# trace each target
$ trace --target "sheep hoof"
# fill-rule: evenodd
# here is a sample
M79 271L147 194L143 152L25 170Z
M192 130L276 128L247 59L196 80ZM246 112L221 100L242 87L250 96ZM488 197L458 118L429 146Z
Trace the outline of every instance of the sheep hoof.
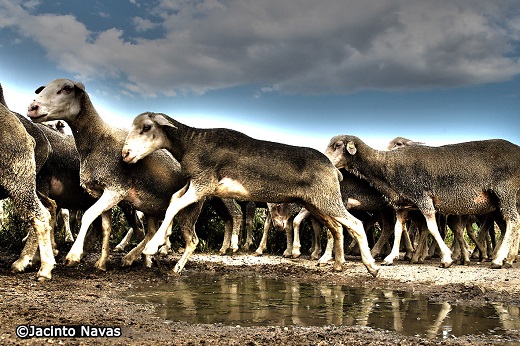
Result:
M512 267L512 263L509 263L505 261L504 262L502 266L502 268L507 269L511 268Z
M392 266L393 264L393 262L390 262L385 260L386 261L384 261L380 264L383 266Z
M263 252L256 251L254 254L254 256L262 256L263 254Z
M318 267L325 267L328 263L326 262L318 261L317 264Z
M47 280L51 280L52 276L51 274L54 266L49 267L51 268L40 268L39 272L38 270L38 275L37 279L41 282Z
M294 259L295 259L299 258L301 254L299 253L292 253L291 257ZM320 257L314 257L316 258L312 258L314 259L318 259Z
M135 259L135 258L132 257L134 256L130 256L130 253L126 255L121 259L121 263L120 266L123 267L129 267L134 263Z
M106 270L106 263L103 261L99 260L95 263L95 267L100 270L106 272L107 268Z
M343 271L343 263L335 263L333 267L334 271L338 271L339 272Z
M153 264L154 258L155 257L147 255L143 255L143 259L145 267L148 268L152 268Z
M372 267L367 267L368 271L373 277L377 277L381 268L381 267L374 265L370 266Z
M499 263L492 262L490 266L491 269L500 269L502 268L502 264L497 264Z
M118 245L114 248L114 252L123 252L124 250L124 248L122 246Z
M13 263L11 267L11 271L15 273L19 273L24 272L27 267L31 266L31 260L26 257L22 257Z
M441 263L440 267L443 268L449 268L453 263L453 261L451 261L447 262Z
M66 259L65 264L68 267L74 267L78 266L80 262L76 260L72 260Z
M171 271L170 271L167 273L168 277L172 277L177 278L181 276L181 273L179 272L175 272L177 271L173 270Z
M47 277L38 275L37 278L38 282L50 281L51 279L51 277Z

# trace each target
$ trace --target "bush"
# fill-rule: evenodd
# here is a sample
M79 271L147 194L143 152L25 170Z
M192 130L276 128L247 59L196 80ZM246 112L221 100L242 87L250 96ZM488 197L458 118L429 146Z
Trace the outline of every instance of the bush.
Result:
M29 222L24 220L17 214L11 199L0 200L2 211L0 218L0 243L2 248L15 252L20 252L23 247L22 239L26 236L30 226Z

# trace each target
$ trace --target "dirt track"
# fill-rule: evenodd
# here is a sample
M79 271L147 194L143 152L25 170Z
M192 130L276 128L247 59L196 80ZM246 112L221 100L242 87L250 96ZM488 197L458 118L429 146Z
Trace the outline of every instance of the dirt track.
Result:
M494 344L506 341L512 342L520 341L520 331L513 331L501 336L481 337L472 336L441 340L433 340L404 336L397 333L358 326L290 327L275 326L263 327L242 327L205 324L195 325L165 320L155 315L153 306L134 303L124 300L124 293L129 289L145 282L150 284L168 282L177 278L167 276L163 271L173 267L178 255L161 261L161 271L156 267L149 269L140 266L124 269L118 267L120 255L113 255L107 272L100 272L92 268L96 258L90 254L78 268L68 268L59 263L53 273L52 281L40 283L35 280L35 272L14 275L8 271L15 256L5 256L0 259L0 301L2 313L0 320L0 344L88 344L95 343L118 345L168 344L179 345L193 345L209 343L220 345L363 345L367 344L380 345L440 345ZM447 269L440 269L436 260L420 265L412 265L402 262L392 267L384 267L377 278L372 278L357 258L350 259L342 273L333 272L331 267L317 268L315 262L307 259L291 260L275 256L256 257L249 255L223 256L196 254L187 264L186 271L206 272L213 275L221 273L236 275L288 276L308 282L328 282L356 286L415 291L426 295L431 299L452 302L503 302L520 306L520 269L517 263L509 270L491 270L488 263L473 263L468 267L455 265ZM15 334L17 325L56 326L71 326L82 325L120 327L121 336L112 338L43 338L20 339Z

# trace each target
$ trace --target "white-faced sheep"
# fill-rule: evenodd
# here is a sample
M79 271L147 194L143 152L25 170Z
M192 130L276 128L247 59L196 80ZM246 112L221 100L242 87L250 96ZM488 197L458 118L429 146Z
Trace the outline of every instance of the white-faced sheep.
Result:
M170 205L167 210L163 224L154 237L146 246L144 254L155 254L164 241L164 236L167 231L166 226L180 210L208 196L277 203L294 202L302 204L332 231L334 239L335 260L334 269L341 270L344 262L342 225L344 225L359 243L363 262L370 273L375 276L379 269L371 255L361 222L350 215L343 205L339 186L340 174L325 155L313 149L257 140L236 131L225 129L202 129L189 127L174 120L164 114L148 112L136 116L121 153L126 163L137 164L158 149L165 148L181 163L182 170L189 178L188 184L173 195Z
M367 145L355 136L342 135L331 138L326 153L336 167L347 169L370 182L372 186L379 190L398 211L416 207L425 216L428 228L439 245L442 253L441 263L445 268L452 264L451 252L444 242L439 233L435 217L436 212L457 215L484 214L499 208L507 224L504 240L492 264L493 268L510 266L515 258L518 250L520 219L517 207L517 197L520 190L520 147L505 140L474 141L438 147L412 146L393 151L377 151ZM390 261L399 254L395 246L389 256ZM400 226L399 220L396 224L396 232Z
M104 235L104 244L108 244L110 232L110 209L119 202L124 201L131 204L134 208L143 212L147 218L147 232L143 241L123 258L122 264L126 266L131 265L140 255L146 243L155 234L159 221L167 207L172 193L183 187L187 180L181 173L179 163L166 151L158 151L135 165L126 165L121 159L120 152L128 132L110 125L97 113L83 84L66 79L58 79L37 90L38 96L29 106L28 115L34 122L42 122L52 120L64 120L71 128L80 158L80 180L83 187L92 195L99 198L94 205L84 213L79 233L75 242L66 258L68 265L76 265L81 259L83 252L83 246L87 230L92 221L101 215ZM198 238L192 236L202 203L197 203L179 214L178 218L185 240L190 243L198 243ZM95 265L101 269L105 269L108 258L108 248L103 247L103 255Z

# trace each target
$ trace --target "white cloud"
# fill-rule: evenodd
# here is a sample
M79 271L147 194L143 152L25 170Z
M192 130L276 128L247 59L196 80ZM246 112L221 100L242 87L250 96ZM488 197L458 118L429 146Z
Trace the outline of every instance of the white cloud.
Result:
M154 17L154 21L144 16L133 18L136 32L145 32L161 24L163 35L155 39L134 37L127 41L121 27L93 33L73 15L34 14L15 2L0 0L0 27L12 27L44 48L48 57L62 69L86 79L93 78L123 78L127 93L139 93L150 97L190 93L204 93L209 90L251 84L266 86L256 96L264 92L345 93L363 89L395 89L449 87L507 80L520 73L519 58L510 56L514 50L520 26L518 17L510 17L512 2L469 1L351 0L301 1L297 3L277 0L202 0L195 2L163 0L148 14Z
M139 32L144 32L152 29L158 26L158 24L152 22L151 20L139 17L134 17L133 16L132 21L135 26L135 29Z

